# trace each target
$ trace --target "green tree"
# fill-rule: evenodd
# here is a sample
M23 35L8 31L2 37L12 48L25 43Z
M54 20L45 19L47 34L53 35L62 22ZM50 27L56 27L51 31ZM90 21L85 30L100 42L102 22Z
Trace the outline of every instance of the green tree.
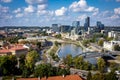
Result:
M102 40L104 39L100 39L98 42L99 47L100 46L103 46L104 41Z
M96 73L96 74L92 76L92 80L105 80L105 75L101 73Z
M17 61L17 60L15 56L11 55L9 56L4 56L0 57L0 67L2 71L2 74L5 75L15 74L16 72L17 67L16 69Z
M34 66L35 62L39 60L40 56L39 55L36 51L30 51L26 56L26 62L25 60L26 64L25 62L27 68L31 68L30 69L34 68Z
M116 51L120 51L120 47L117 43L115 46L114 44L114 50Z
M39 64L41 65L37 65L35 68L35 72L34 73L35 77L41 77L41 78L46 76L47 77L51 76L52 74L53 76L53 70L54 70L52 66L50 65L52 64ZM56 71L55 70L55 72L56 72Z
M105 67L105 63L104 59L100 58L97 60L98 69L100 72L104 72Z
M65 64L68 64L66 65L71 66L73 62L72 55L68 54L70 55L65 56L67 57L63 59Z
M90 71L89 71L87 76L87 80L92 80L92 75Z
M78 57L80 56L74 58L74 62L75 68L79 69L83 69L84 65L82 64L84 64L84 60L82 56Z
M41 42L37 42L36 44L39 49L41 49Z
M119 80L117 78L114 70L111 71L111 72L106 75L106 79L104 80Z

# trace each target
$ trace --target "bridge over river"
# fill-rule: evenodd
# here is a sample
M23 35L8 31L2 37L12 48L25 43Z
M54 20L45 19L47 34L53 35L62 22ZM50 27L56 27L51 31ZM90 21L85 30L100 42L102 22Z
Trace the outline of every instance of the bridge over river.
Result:
M76 56L83 56L85 58L93 58L97 57L95 58L100 57L107 56L113 58L114 59L116 58L112 55L115 55L110 53L105 53L93 52L84 52Z

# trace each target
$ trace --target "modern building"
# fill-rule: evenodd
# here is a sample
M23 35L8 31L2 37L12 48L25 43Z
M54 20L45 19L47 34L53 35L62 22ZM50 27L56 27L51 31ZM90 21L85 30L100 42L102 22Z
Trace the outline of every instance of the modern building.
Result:
M80 21L73 21L72 26L74 29L75 27L75 33L78 34L80 30Z
M52 31L55 32L59 32L60 31L59 26L58 24L52 24Z
M71 26L67 25L61 25L60 28L60 32L64 33L69 32L70 32L71 28Z
M88 27L90 27L90 17L88 17L85 19L84 30L87 31L88 31Z
M103 24L99 21L98 20L96 24L97 26L100 31L104 29L104 24Z

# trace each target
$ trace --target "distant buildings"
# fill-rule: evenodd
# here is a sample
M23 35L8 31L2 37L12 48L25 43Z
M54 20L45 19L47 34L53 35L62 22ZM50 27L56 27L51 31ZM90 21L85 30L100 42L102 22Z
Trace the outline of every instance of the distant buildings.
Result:
M14 55L19 56L23 54L27 54L28 53L28 49L24 47L23 46L23 45L18 44L16 45L9 45L5 46L0 49L0 56L9 55Z
M99 21L98 20L96 24L97 26L100 31L104 29L104 24L103 24Z
M87 31L88 31L88 27L90 27L90 17L88 17L85 19L84 30Z
M60 32L60 29L58 24L52 24L52 31L55 32Z
M110 51L114 51L114 47L117 43L120 47L120 41L112 41L108 42L104 42L103 47L105 49Z
M70 32L71 28L71 26L67 25L61 25L60 28L60 32L63 33Z
M73 21L72 26L74 29L75 27L75 33L78 34L80 30L80 21Z

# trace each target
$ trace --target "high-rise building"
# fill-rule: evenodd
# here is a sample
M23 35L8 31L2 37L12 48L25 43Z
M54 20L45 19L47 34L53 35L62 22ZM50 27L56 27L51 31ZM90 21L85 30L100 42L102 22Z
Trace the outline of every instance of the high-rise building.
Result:
M86 32L87 30L88 32L88 27L90 27L90 17L87 17L85 20L84 28Z
M75 28L75 33L78 34L80 30L80 21L73 21L72 26L73 27Z
M53 32L59 32L60 30L58 24L52 24L52 28Z
M97 24L97 28L100 30L103 30L104 28L104 24L103 24L99 21L97 21L96 26Z
M61 25L60 27L60 31L64 33L66 32L70 32L71 27L68 25Z

